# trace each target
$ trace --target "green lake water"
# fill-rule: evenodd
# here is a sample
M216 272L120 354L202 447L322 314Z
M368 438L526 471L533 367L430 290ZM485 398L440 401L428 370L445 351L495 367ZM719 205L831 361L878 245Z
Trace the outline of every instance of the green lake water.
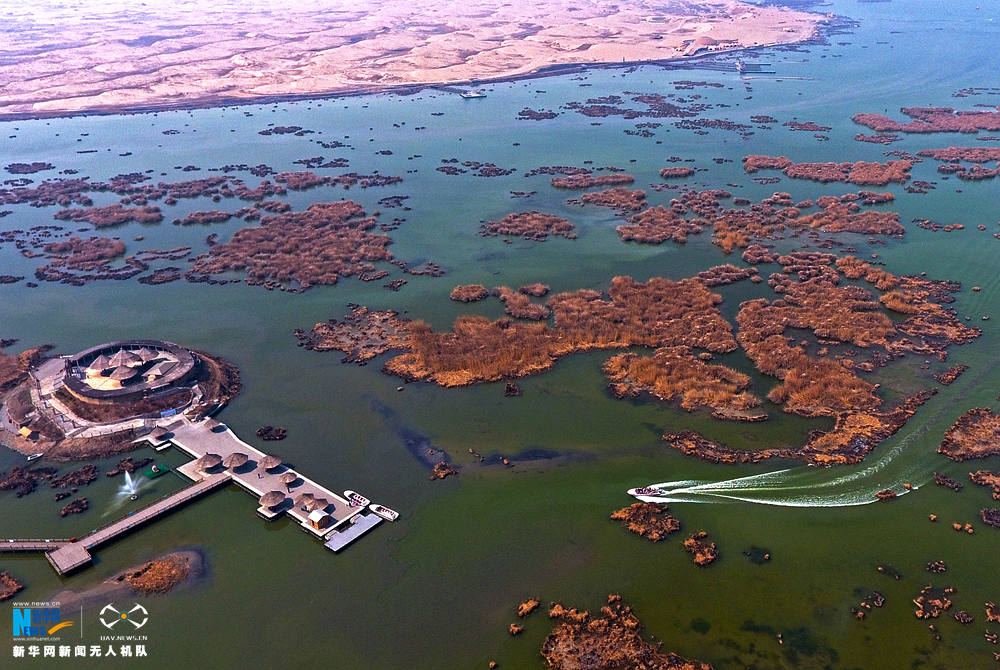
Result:
M864 236L844 236L862 257L876 252L892 274L920 273L964 283L954 307L984 329L980 340L952 350L948 361L971 366L858 466L820 469L779 462L750 466L713 466L670 451L658 438L663 431L691 428L738 448L793 445L831 422L789 416L765 401L771 420L751 425L724 423L662 403L611 398L600 370L607 351L567 357L545 374L520 380L523 398L504 399L502 383L458 390L406 383L380 372L385 356L363 367L341 364L341 355L298 349L291 330L344 315L350 302L396 310L446 329L459 314L501 315L497 300L465 306L447 299L455 284L509 285L544 282L554 290L605 289L614 275L682 277L730 261L704 234L683 246L622 244L614 229L621 219L606 209L566 204L569 194L523 173L541 165L616 165L632 173L653 204L664 204L679 191L651 191L670 155L700 169L684 187L723 188L756 201L780 189L798 200L859 189L788 179L762 186L741 170L745 154L785 155L796 161L884 160L886 150L999 145L960 134L907 135L889 147L853 141L857 112L898 112L899 107L998 105L1000 94L952 98L960 88L1000 86L993 53L1000 40L1000 6L972 1L867 3L839 0L819 9L858 19L858 27L821 45L751 54L746 61L771 63L777 75L738 77L735 73L638 67L485 86L488 98L470 101L441 92L151 114L0 123L0 162L46 161L100 181L122 172L153 170L154 180L175 181L213 175L206 168L241 163L293 170L305 156L346 157L352 171L403 175L404 182L385 188L308 190L287 196L295 209L345 196L405 222L392 235L394 256L411 263L433 260L449 271L442 279L392 273L409 281L398 293L352 279L295 295L246 286L175 283L148 287L134 281L0 286L0 336L20 338L17 347L52 342L64 354L110 339L157 337L217 353L239 365L245 390L219 417L247 441L278 453L315 480L338 490L352 488L402 513L336 556L285 520L267 524L254 515L255 500L237 488L222 489L96 552L94 566L60 579L41 556L0 556L0 566L27 584L17 601L44 600L62 588L85 589L126 567L180 547L199 546L208 558L208 576L167 596L137 599L149 609L147 668L319 665L332 668L485 668L492 658L503 668L543 668L539 648L552 626L541 611L526 620L522 636L507 635L517 603L531 596L595 611L610 592L623 594L653 637L667 649L721 668L994 668L982 603L1000 599L995 567L1000 533L978 522L978 509L992 505L988 490L968 484L967 471L1000 466L997 458L959 466L934 452L946 428L969 407L996 406L999 383L996 320L980 322L980 315L1000 316L997 259L998 181L942 180L930 159L913 167L913 178L937 182L937 189L921 196L890 185L906 238L871 247ZM700 136L664 118L651 139L624 134L642 120L592 119L561 108L565 103L627 91L675 93L715 106L702 116L748 123L752 115L773 115L779 122L748 137L715 128ZM630 502L626 489L655 482L719 482L763 474L737 494L778 504L680 502L670 505L684 530L656 545L630 534L607 516ZM62 520L47 488L23 498L0 492L0 537L81 535L130 508L116 496L119 482L104 478L81 491L92 503L87 513ZM191 211L242 207L200 199L164 206L165 223L109 229L133 250L191 245L199 254L212 231L225 241L243 222L179 228L169 221ZM578 226L579 239L508 243L478 236L480 222L529 208L565 216ZM954 607L937 620L940 642L914 617L912 600L926 583L955 586ZM914 356L873 375L889 400L935 384ZM697 568L679 545L687 533L704 529L718 545L722 557L708 569ZM432 482L412 444L443 448L461 468L460 476ZM518 169L508 177L448 176L434 169L449 157ZM12 207L0 230L52 224L53 208ZM772 292L743 283L717 289L731 321L741 300ZM3 274L31 275L37 264L6 243L0 249ZM889 504L843 505L871 500L871 492L907 481L919 489ZM738 353L719 358L751 374L760 397L774 385ZM875 588L888 597L861 622L848 611ZM831 126L827 142L780 125L793 119ZM909 222L916 216L966 226L963 231L931 233ZM264 423L288 428L284 442L263 444L253 434ZM260 136L269 123L315 129L311 136ZM184 485L175 475L156 480L142 496L161 496ZM515 459L515 467L481 466L468 449ZM959 495L931 484L935 469L967 484ZM547 122L515 120L523 107L562 112ZM11 659L0 646L0 666L60 664L61 659ZM774 558L758 567L740 555L752 546L766 547ZM84 612L84 642L98 638L97 611ZM379 198L407 194L409 211L380 207ZM675 92L679 78L722 84ZM874 570L884 562L904 573L898 582ZM976 623L962 627L950 614L966 608ZM0 472L24 460L2 449ZM948 572L930 576L923 565L941 558ZM974 522L977 534L954 533L951 522ZM73 660L74 667L105 667L107 659ZM349 146L325 150L315 142L336 139ZM510 191L538 191L529 200L510 199ZM185 458L169 451L159 459L178 466ZM97 204L114 203L114 195L95 194Z

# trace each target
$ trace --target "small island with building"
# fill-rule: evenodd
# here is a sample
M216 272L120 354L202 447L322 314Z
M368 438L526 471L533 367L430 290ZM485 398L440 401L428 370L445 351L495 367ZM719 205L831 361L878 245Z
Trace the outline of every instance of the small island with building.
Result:
M170 342L154 340L126 340L105 343L69 356L60 356L43 359L28 367L3 398L0 407L0 442L27 455L42 454L46 460L73 461L103 457L135 448L136 440L182 418L197 420L216 412L240 392L241 384L238 369L233 364L204 352L195 352Z

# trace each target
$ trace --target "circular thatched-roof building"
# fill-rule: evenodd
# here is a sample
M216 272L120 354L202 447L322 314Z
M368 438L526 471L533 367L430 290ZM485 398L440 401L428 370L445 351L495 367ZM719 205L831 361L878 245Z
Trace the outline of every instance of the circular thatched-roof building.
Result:
M104 344L84 350L64 360L63 384L65 389L76 398L92 404L109 404L121 401L133 401L168 394L195 377L200 361L190 350L173 343L155 340L124 340Z
M119 367L124 366L135 366L140 365L143 361L141 357L136 353L123 347L113 354L111 355L109 359L111 366Z
M108 378L122 382L126 381L136 376L138 373L134 367L130 367L126 365L119 365L112 370L107 376Z
M144 363L156 359L160 357L160 353L155 350L145 346L134 352Z

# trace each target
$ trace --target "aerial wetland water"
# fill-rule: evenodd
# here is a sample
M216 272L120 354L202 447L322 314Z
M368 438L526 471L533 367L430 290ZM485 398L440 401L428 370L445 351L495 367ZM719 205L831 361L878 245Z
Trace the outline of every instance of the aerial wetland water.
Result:
M661 649L720 668L984 668L996 665L985 604L1000 598L993 557L1000 548L1000 531L983 522L979 510L1000 505L968 473L999 468L996 455L959 462L936 452L950 426L971 408L997 408L996 320L1000 291L994 260L1000 199L995 178L968 179L921 150L1000 147L991 130L908 133L902 107L945 107L989 113L1000 101L988 55L1000 36L993 8L958 2L844 3L821 8L857 20L858 24L819 43L743 55L747 63L770 63L776 75L634 67L484 86L488 98L468 100L441 91L151 114L5 122L2 166L40 162L54 167L3 179L111 181L116 174L149 172L141 186L231 176L253 190L263 179L289 188L263 196L303 213L312 204L352 199L360 210L331 209L343 230L313 229L310 217L265 210L296 243L254 258L261 267L281 262L312 286L216 264L254 252L254 219L173 225L193 213L256 207L259 200L163 193L125 207L159 207L163 221L105 226L53 218L64 206L1 205L0 232L61 225L47 238L12 232L0 245L4 274L25 279L1 286L6 354L50 342L61 355L116 338L159 338L217 355L239 366L244 390L218 417L243 438L335 489L353 488L403 515L334 556L285 519L268 524L253 515L254 501L236 487L223 488L97 551L94 566L60 579L41 555L4 556L0 566L26 585L18 600L43 600L66 588L81 591L162 554L195 548L205 557L202 573L165 595L135 597L150 610L149 665L223 667L235 652L268 663L319 663L346 668L545 667L546 637L571 616L549 621L550 602L599 614L611 594L620 594ZM79 536L129 510L118 479L104 476L125 454L97 461L98 480L79 489L90 509L62 519L47 482L23 498L2 491L3 537ZM421 344L391 347L358 366L328 344L352 309L392 310ZM844 441L847 464L794 453L817 431L835 431L842 401L874 418L915 398L912 412L879 442L865 432ZM48 247L72 236L120 238L126 255L175 250L131 278L61 282L35 277L42 264L76 276L106 271L73 253L116 253L111 246ZM823 224L764 231L739 227L736 211L767 200L814 218L831 206L898 215L899 233L884 216L855 219L858 233ZM652 543L609 516L636 502L626 490L654 486L681 528ZM661 436L686 431L735 454L785 450L760 463L708 463ZM906 174L828 170L818 182L801 163L913 161ZM348 259L332 277L295 249L363 245L367 259ZM927 291L919 310L955 309L955 316L915 331L905 300L880 297L895 290ZM511 318L479 341L447 336L458 317ZM670 296L618 312L618 276ZM927 585L955 590L938 618L917 618L913 601ZM482 355L474 379L461 379L449 365L473 352L516 351L532 375L500 356ZM696 566L683 541L702 530L719 554L709 566ZM597 182L586 188L555 187L575 171L534 171L545 166L586 168ZM177 491L184 482L174 475L140 483L140 499ZM799 168L745 170L746 156L785 156ZM649 112L671 104L692 116L599 114L596 105ZM785 318L784 348L750 336ZM826 360L829 385L820 394L807 378L813 361ZM453 288L472 284L495 294L467 302L450 298ZM118 204L124 196L111 190L85 192L95 208ZM754 322L741 302L786 300ZM253 434L263 424L285 427L287 439L265 443ZM307 170L321 177L369 175L368 187L293 174ZM151 286L137 280L169 266L179 279ZM431 480L431 465L444 458L459 474ZM24 464L23 455L3 449L0 473ZM897 125L854 123L859 113L883 114ZM519 619L516 606L531 597L542 601L539 611ZM621 329L597 332L590 321L608 313ZM951 384L933 378L956 365L969 366ZM724 263L759 272L724 270L670 285ZM856 257L858 262L789 255L795 251ZM187 459L172 449L155 458L175 468ZM628 243L618 228L653 222ZM777 379L768 355L799 377ZM729 387L720 397L698 384L703 378ZM935 472L963 485L958 492L935 484ZM629 223L640 211L662 205L666 212ZM689 191L729 191L684 201ZM615 188L646 192L586 197ZM669 215L674 197L691 206ZM504 218L530 210L549 217ZM265 165L263 177L239 168ZM873 352L904 354L882 362Z

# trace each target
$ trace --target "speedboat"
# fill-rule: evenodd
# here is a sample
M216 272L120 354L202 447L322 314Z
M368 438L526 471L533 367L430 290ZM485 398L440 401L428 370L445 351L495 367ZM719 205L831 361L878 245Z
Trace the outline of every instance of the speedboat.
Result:
M27 461L30 462L36 460L40 458L45 454L42 453L37 453L30 455L27 457Z
M634 488L627 491L628 494L635 497L644 496L663 496L667 494L664 490L654 487L641 487L637 488Z
M369 510L387 521L394 521L399 517L399 513L380 504L369 504Z
M483 98L487 97L485 92L479 91L470 91L466 92L460 93L460 97L464 99L474 99Z
M369 505L371 501L362 495L351 490L345 490L344 495L351 507L365 507Z

